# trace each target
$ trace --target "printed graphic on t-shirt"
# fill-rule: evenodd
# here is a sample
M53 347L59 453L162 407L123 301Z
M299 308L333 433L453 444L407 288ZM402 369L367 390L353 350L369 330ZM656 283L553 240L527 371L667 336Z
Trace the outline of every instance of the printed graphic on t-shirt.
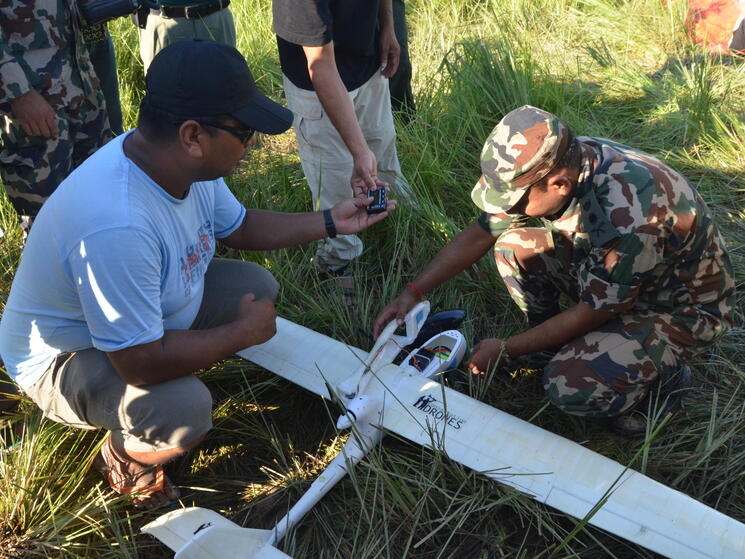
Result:
M192 286L198 283L204 275L212 255L213 241L214 237L213 226L209 219L201 225L197 231L197 242L185 246L185 256L180 257L180 261L181 279L184 286L184 297L190 297Z

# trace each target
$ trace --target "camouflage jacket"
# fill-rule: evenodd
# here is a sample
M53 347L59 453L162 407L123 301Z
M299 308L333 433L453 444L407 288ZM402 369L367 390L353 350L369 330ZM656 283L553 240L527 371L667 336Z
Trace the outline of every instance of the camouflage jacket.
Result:
M102 106L103 100L98 79L93 69L87 49L72 17L69 3L78 0L16 0L0 2L0 112L9 113L8 102L34 89L42 93L49 103L55 108L75 106L87 97L98 106Z
M632 308L679 314L683 312L704 313L729 323L734 285L733 268L720 235L712 220L711 212L699 194L683 176L658 160L640 151L604 139L578 137L583 144L582 167L574 197L563 213L554 219L543 219L545 226L554 233L563 236L573 244L571 272L576 275L579 299L595 309L622 312ZM515 223L514 216L491 214L483 214L479 222L496 237Z

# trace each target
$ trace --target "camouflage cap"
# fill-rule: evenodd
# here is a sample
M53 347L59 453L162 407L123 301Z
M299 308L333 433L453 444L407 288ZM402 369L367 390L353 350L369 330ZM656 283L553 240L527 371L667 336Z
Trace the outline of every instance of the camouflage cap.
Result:
M493 214L505 212L517 204L527 191L528 187L545 177L556 165L572 142L573 135L570 129L556 116L537 108L527 105L510 112L496 125L485 142L481 155L482 175L472 191L471 198L480 209Z

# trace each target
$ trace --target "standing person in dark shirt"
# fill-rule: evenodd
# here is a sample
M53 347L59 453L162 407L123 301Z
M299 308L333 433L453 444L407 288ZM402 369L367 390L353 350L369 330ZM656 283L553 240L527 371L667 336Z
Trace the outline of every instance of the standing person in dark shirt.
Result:
M411 190L402 175L397 155L387 78L393 75L398 67L400 50L394 33L391 0L273 0L274 23L288 106L295 114L294 124L302 166L312 192L314 207L324 209L349 196L350 184L356 195L388 182L400 197L412 200ZM352 304L353 282L347 265L362 252L363 244L355 235L340 236L320 242L314 263L320 271L335 276L344 292L347 304Z

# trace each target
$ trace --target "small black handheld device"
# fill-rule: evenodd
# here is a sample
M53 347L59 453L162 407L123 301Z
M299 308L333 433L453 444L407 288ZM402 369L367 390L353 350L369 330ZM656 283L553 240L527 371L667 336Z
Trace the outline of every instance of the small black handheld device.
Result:
M372 214L380 213L386 211L387 207L386 187L380 187L376 190L368 190L368 197L372 197L373 199L372 203L367 207L367 213Z

